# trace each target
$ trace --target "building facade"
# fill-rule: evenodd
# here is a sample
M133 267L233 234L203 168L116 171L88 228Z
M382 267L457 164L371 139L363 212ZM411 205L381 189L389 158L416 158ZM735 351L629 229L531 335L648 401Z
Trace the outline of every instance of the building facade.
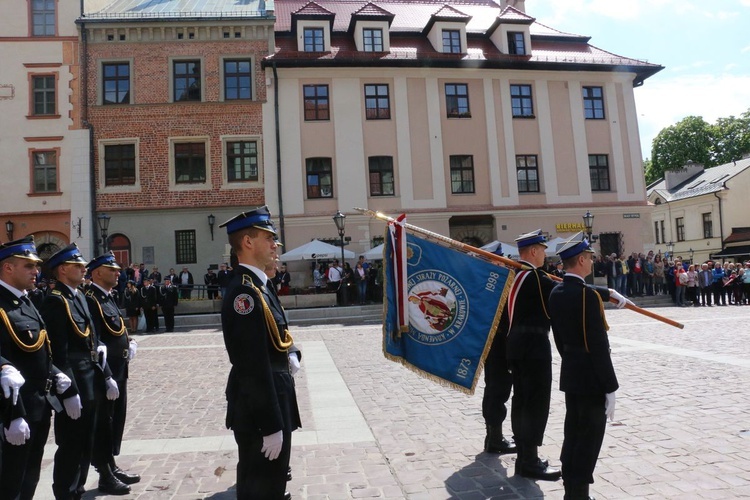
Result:
M79 39L75 24L80 2L73 0L13 0L4 3L4 14L0 19L0 115L0 175L6 187L0 205L0 217L7 229L0 233L2 241L34 235L40 255L47 257L72 241L76 241L87 256L92 235L90 204L91 194L88 172L89 137L80 120L80 74Z
M700 164L690 163L679 170L666 172L665 178L648 187L648 201L654 205L651 215L652 232L657 251L701 263L710 260L741 262L750 259L750 229L748 223L746 195L750 192L750 158L744 158L734 162L706 169Z
M193 2L175 1L154 3L141 0L118 0L79 18L85 60L86 120L92 125L94 141L92 171L96 192L96 213L110 215L107 243L122 263L145 263L148 269L157 266L164 275L169 268L188 267L199 284L207 267L228 260L225 237L217 225L249 207L265 204L264 153L262 105L266 98L266 81L260 62L273 51L273 16L262 1L241 2L226 0L196 6Z
M348 216L346 234L352 238L350 249L359 254L378 243L384 224L357 213L354 206L395 214L406 212L411 223L477 246L496 240L510 241L519 234L540 227L552 237L568 235L583 228L582 216L588 211L595 215L595 228L603 252L638 249L651 238L633 89L662 67L609 53L590 45L588 37L561 32L540 24L525 11L525 2L472 0L456 3L428 0L396 2L276 0L276 52L263 63L272 85L264 108L266 183L280 185L279 191L268 190L270 204L281 209L286 247L291 249L316 237L334 240L338 234L330 217L339 210Z

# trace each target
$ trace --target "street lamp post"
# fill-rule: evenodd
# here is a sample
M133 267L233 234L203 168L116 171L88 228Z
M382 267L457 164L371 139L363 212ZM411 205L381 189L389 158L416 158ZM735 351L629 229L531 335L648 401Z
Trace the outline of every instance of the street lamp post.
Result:
M667 260L668 260L672 259L673 255L674 248L674 244L671 240L668 244L667 242Z
M340 237L341 251L341 277L340 286L342 290L341 298L342 306L347 304L347 285L344 281L344 266L345 226L345 220L346 216L337 209L337 213L332 217L337 228Z
M591 245L592 241L593 225L595 216L587 210L586 214L582 217L584 226L587 234L589 245ZM592 267L592 272L587 276L585 277L585 281L590 284L594 284L594 272Z
M694 264L693 260L694 256L694 251L691 247L689 250L690 260L690 264Z
M107 240L108 236L108 229L111 217L105 213L102 213L97 216L102 242L102 253L106 252L108 248L108 244Z

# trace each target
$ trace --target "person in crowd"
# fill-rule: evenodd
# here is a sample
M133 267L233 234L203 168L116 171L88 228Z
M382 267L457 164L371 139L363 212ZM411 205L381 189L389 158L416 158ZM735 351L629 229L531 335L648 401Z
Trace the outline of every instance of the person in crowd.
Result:
M207 272L204 276L204 284L206 287L207 297L210 301L216 299L219 293L219 283L217 275L211 267L207 268Z
M606 262L605 274L606 274L608 286L610 288L616 289L617 285L616 281L618 276L616 260L617 260L617 256L614 252L607 257Z
M361 262L357 262L353 273L354 282L356 283L358 292L359 304L362 305L366 304L367 295L367 282L368 278L366 269L363 267L363 263Z
M726 293L724 286L725 272L720 262L715 262L712 274L713 276L713 288L714 304L718 306L726 306Z
M181 298L189 300L191 297L192 290L194 286L194 279L192 274L187 267L183 267L181 272L178 278L178 282L180 291Z
M743 303L746 305L750 304L750 261L746 261L743 276L743 283L742 287L743 291Z
M119 398L119 388L106 364L107 348L100 340L83 293L78 290L86 271L86 261L74 242L54 254L44 263L60 284L44 301L40 312L46 325L52 348L53 363L72 380L71 388L61 394L64 412L58 412L54 418L55 440L58 447L54 457L53 478L53 493L57 499L80 498L84 491L92 456L95 424L103 397L112 400ZM100 476L99 486L101 493L127 494L128 487L113 475L108 475Z
M152 285L152 281L149 277L144 280L144 285L139 291L141 306L144 312L146 323L146 329L145 333L154 333L158 332L158 296L156 287Z
M231 279L231 272L228 268L228 265L225 263L221 263L217 277L219 286L220 298L224 298L226 294L227 288Z
M278 294L282 296L290 294L290 290L291 276L287 269L286 263L282 263L276 275L276 280L278 287Z
M687 285L687 274L680 261L678 260L674 262L673 272L674 278L674 287L675 291L674 298L674 303L679 307L684 307L688 305L685 298L685 293Z
M553 274L558 277L561 278L565 275L565 272L563 268L563 264L562 261L560 261L556 263L555 268L552 274Z
M348 262L345 262L343 269L343 277L342 286L346 287L347 300L350 304L353 300L353 292L354 276L354 272L351 266Z
M276 233L267 207L261 207L241 214L220 225L226 228L229 241L238 264L222 306L222 328L226 349L232 366L226 388L227 408L226 426L233 431L238 447L239 460L237 467L237 497L241 499L257 499L280 500L292 497L286 490L291 450L291 432L301 425L291 368L295 354L288 351L294 342L288 331L285 313L265 272L266 267L276 259Z
M632 288L633 296L643 296L643 255L636 252L634 252L631 257L632 261L632 265L630 268L632 271ZM629 265L630 267L630 260Z
M123 305L127 314L129 323L129 331L131 334L137 332L137 328L141 307L140 295L134 281L130 280L126 284L126 289L123 295Z
M179 300L179 295L177 287L173 285L170 277L166 277L162 286L158 287L158 296L157 301L161 309L164 320L166 332L173 332L174 328L175 308L177 307Z
M654 281L655 295L661 295L665 293L665 271L664 262L661 254L657 254L654 258Z
M169 278L172 284L176 287L179 282L179 278L174 269L175 268L170 268L168 273L167 276L163 279Z
M560 470L550 466L548 462L539 458L538 449L542 444L550 408L552 373L552 359L549 332L548 297L555 283L541 268L545 263L546 238L540 229L515 238L520 258L519 262L526 267L516 275L507 305L509 317L509 329L506 343L507 357L512 375L514 393L512 398L511 417L513 436L517 450L517 459L515 463L515 474L529 478L554 481L560 478Z
M37 276L37 269L42 260L37 253L33 236L0 244L0 314L3 320L0 324L0 425L0 499L33 499L40 478L44 449L50 431L53 402L57 410L63 410L55 394L75 394L75 388L69 391L72 380L53 364L45 324L39 312L28 297L27 290L34 287Z
M618 277L618 287L615 287L617 291L624 296L626 296L628 291L628 277L629 271L627 261L625 258L624 254L618 257L617 261L619 268Z
M162 281L162 275L159 271L157 266L153 266L152 271L149 275L149 277L152 281L153 286L159 286Z
M654 267L653 256L651 252L646 257L643 267L643 273L644 287L645 295L650 296L654 296Z
M701 268L698 273L697 280L700 291L700 300L701 306L712 306L712 291L713 277L711 261L701 264Z
M318 264L313 271L313 282L315 289L316 293L320 293L325 286L325 264Z
M673 302L676 303L676 283L675 279L676 265L675 261L669 261L665 266L665 283L667 288L667 292L670 296Z
M612 362L607 332L608 326L604 316L603 301L609 301L610 297L618 300L618 307L624 307L629 301L613 290L585 285L584 278L592 272L591 248L581 232L569 239L557 252L563 261L566 274L562 282L553 289L549 298L549 312L556 347L562 359L560 373L560 390L565 393L566 414L564 424L564 436L561 453L562 473L566 500L589 500L589 485L594 482L593 474L604 437L607 418L614 420L616 393L619 385Z
M697 283L698 273L696 273L694 264L689 264L687 272L687 279L686 300L692 303L695 308L700 306L698 298L698 288Z
M335 259L332 265L328 268L326 276L329 290L337 292L337 301L339 305L343 306L343 291L342 293L344 272L337 259Z
M117 384L119 395L116 399L107 398L102 401L100 412L97 416L92 457L92 464L99 473L99 490L104 493L115 494L124 494L130 492L130 485L140 481L140 475L127 473L117 465L115 459L120 453L127 411L127 383L129 375L129 364L137 352L137 342L129 337L125 323L112 292L117 283L120 269L112 252L108 252L94 259L87 264L87 269L91 274L93 284L86 293L86 301L92 316L94 326L100 340L107 348L106 354L107 366L111 373L112 378Z

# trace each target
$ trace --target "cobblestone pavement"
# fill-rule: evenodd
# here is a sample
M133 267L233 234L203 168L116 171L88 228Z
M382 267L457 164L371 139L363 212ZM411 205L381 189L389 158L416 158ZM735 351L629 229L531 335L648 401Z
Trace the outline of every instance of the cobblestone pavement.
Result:
M291 494L297 499L387 498L392 499L477 499L562 498L562 482L532 481L513 476L514 457L481 454L484 429L480 411L483 383L471 397L426 380L383 357L380 327L322 325L291 330L304 355L302 369L296 378L304 428L293 434ZM685 323L683 331L626 310L607 310L613 359L621 387L617 394L616 422L609 424L591 490L596 499L709 499L750 498L750 400L750 307L731 306L707 308L659 308L658 313ZM139 352L131 367L129 415L122 454L117 461L124 469L142 474L143 479L126 498L159 499L233 499L237 452L231 433L224 428L224 386L229 369L219 327L139 337ZM542 455L558 466L564 414L564 398L558 390L559 358L555 352L552 406ZM51 461L55 448L51 436L37 498L51 498ZM91 469L85 498L96 498L97 474Z

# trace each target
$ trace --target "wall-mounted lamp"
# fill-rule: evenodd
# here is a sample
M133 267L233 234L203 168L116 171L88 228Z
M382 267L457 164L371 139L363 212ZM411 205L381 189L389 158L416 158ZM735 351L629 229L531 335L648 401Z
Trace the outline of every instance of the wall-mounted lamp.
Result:
M108 249L108 240L107 242L108 234L108 229L110 222L111 217L105 213L101 213L97 217L101 235L102 243L102 249L103 253L106 253Z
M77 223L75 222L71 222L71 227L77 231L77 237L81 239L81 232L82 228L81 227L82 217L78 217L78 219Z
M13 241L14 223L12 220L8 220L5 224L8 241Z
M216 219L216 218L213 214L209 214L207 218L208 218L208 224L210 229L211 239L213 242L214 238L214 227Z

